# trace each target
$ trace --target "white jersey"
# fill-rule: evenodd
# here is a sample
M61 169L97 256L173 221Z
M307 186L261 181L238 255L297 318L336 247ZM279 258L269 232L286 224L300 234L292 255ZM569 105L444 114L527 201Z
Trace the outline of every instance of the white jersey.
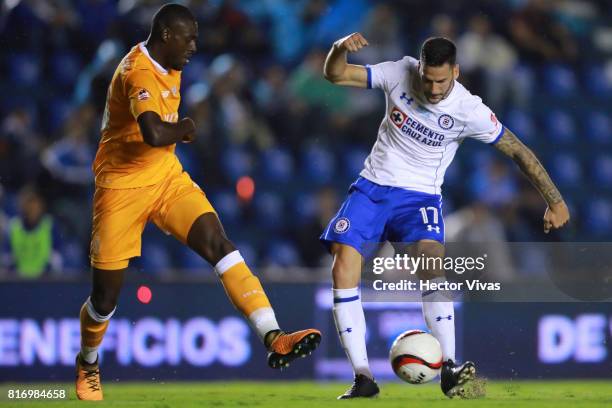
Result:
M469 136L486 143L495 143L503 133L503 127L494 114L478 97L472 94L456 81L449 95L437 104L430 104L424 97L418 70L418 60L408 56L398 61L381 63L367 67L368 88L381 88L386 94L386 112L378 131L378 136L370 154L365 161L361 176L379 185L398 187L433 194L440 194L445 172L452 160L461 142Z

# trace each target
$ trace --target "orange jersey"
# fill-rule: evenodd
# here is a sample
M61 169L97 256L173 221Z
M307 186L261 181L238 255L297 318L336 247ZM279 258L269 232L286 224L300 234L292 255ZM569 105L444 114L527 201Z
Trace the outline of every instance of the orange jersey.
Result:
M102 123L102 136L93 166L96 186L114 189L136 188L156 184L170 174L181 173L182 167L175 154L175 145L160 147L152 147L145 143L137 122L137 116L147 111L156 112L164 122L178 122L178 111L180 100L180 71L171 70L167 71L152 59L143 42L132 48L117 67L108 90L106 105Z

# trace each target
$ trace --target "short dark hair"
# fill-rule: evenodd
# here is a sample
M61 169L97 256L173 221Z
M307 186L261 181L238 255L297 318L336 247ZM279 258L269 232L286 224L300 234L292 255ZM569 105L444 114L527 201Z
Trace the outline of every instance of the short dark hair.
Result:
M195 17L188 7L175 3L169 3L162 6L154 15L152 23L151 31L154 36L161 37L162 30L169 27L174 23L180 21L196 21Z
M447 63L452 66L456 64L456 45L450 39L443 37L433 37L426 40L423 44L421 49L420 58L424 65L438 67L436 66L441 66Z

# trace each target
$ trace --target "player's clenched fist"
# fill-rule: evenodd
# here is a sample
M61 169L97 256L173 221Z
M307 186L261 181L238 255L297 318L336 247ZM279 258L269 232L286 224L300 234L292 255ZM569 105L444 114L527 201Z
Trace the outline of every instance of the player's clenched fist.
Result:
M185 129L185 134L182 139L183 144L184 143L188 143L192 142L195 138L195 125L194 121L190 118L189 117L185 117L180 121L180 125Z
M356 52L362 48L369 45L367 41L361 34L357 32L358 33L353 33L336 41L333 46L341 50L346 50L350 52Z
M544 217L544 232L547 233L552 229L557 229L561 227L569 221L570 217L568 208L564 201L554 204L550 205L546 210Z

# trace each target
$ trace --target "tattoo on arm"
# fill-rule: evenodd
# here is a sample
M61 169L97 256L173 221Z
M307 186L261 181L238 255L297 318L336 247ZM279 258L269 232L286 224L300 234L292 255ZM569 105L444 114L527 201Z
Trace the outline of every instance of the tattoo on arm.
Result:
M496 148L515 161L521 170L538 190L548 204L556 204L563 200L559 191L540 162L532 151L526 146L509 130L505 128L504 133L500 139L495 145Z

